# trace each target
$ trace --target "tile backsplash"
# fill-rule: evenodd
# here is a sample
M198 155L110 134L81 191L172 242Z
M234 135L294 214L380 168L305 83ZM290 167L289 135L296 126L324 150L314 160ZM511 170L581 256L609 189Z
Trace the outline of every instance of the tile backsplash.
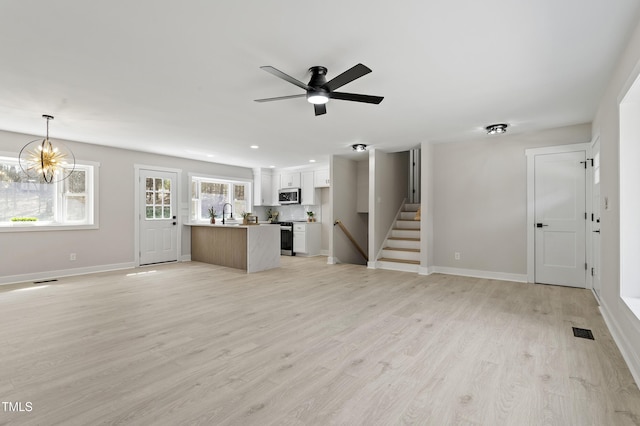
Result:
M313 211L317 222L321 222L321 209L319 205L285 205L283 206L274 206L270 207L260 206L255 206L254 211L257 215L259 220L262 221L267 220L267 212L269 209L279 212L278 219L280 221L307 221L307 211Z

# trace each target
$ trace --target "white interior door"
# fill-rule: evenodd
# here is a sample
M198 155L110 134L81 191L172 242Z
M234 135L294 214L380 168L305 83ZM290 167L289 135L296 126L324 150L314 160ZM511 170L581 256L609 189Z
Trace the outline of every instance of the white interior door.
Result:
M600 142L597 138L592 147L593 164L592 187L592 214L591 230L592 270L591 268L593 290L599 299L601 296L601 253L600 249L601 245L600 222L600 162Z
M550 154L535 155L534 171L535 235L535 282L540 283L586 288L586 196L585 150Z
M176 261L178 256L177 237L177 211L176 206L177 176L175 172L158 171L141 169L139 174L140 182L140 189L139 200L140 204L139 229L140 265Z

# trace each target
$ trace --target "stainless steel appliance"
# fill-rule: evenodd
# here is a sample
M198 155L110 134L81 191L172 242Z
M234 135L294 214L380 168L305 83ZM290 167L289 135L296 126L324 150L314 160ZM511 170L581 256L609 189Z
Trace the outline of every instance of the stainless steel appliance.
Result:
M301 204L301 188L288 188L286 189L280 189L278 195L279 204L283 205L290 204Z
M293 250L293 222L275 222L280 226L281 234L281 255L295 256L295 252Z

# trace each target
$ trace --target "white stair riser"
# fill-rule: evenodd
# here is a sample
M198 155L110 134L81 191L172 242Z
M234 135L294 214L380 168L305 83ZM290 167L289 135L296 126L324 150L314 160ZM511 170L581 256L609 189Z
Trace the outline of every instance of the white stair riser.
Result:
M383 249L381 255L381 256L385 258L396 259L409 260L413 260L420 261L420 252L411 252L405 251L391 250Z
M420 248L420 241L416 241L396 240L390 239L386 241L386 247L395 248L421 249Z
M420 231L418 230L399 230L395 229L391 231L391 237L408 238L420 238Z
M383 261L377 261L377 268L382 269L400 271L409 272L413 272L417 273L419 270L419 265L400 263L389 262Z
M407 229L420 229L420 222L418 221L409 221L400 220L396 221L396 228Z
M416 213L414 212L401 212L399 218L399 219L408 220L415 220Z
M415 212L419 209L421 205L419 204L405 204L403 211L408 212Z

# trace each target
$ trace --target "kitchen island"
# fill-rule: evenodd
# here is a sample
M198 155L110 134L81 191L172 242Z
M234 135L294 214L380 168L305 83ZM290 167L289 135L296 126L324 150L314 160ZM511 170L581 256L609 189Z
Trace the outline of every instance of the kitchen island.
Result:
M256 272L280 267L280 227L273 225L253 225L191 224L191 260L214 264L244 270L248 273Z

